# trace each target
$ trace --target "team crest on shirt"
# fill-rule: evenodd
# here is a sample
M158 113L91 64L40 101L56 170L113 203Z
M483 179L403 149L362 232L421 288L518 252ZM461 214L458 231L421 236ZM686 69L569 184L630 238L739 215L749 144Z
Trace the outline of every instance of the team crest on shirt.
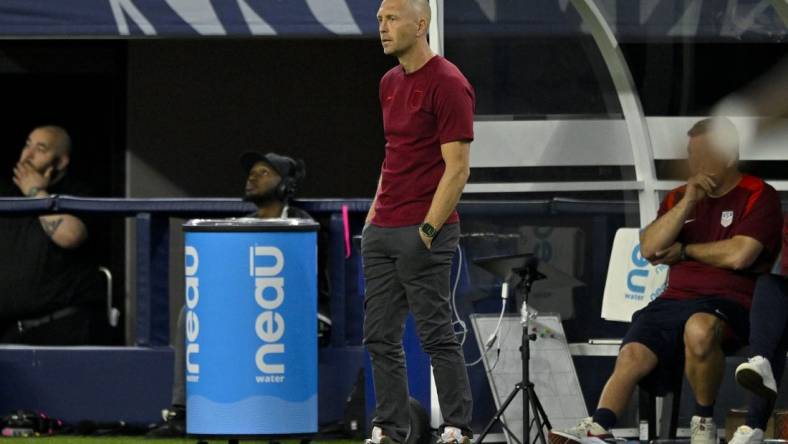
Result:
M424 91L422 90L414 89L411 94L409 98L409 105L413 110L421 108L424 97Z
M721 214L721 223L722 227L728 227L732 224L734 215L734 211L723 211Z

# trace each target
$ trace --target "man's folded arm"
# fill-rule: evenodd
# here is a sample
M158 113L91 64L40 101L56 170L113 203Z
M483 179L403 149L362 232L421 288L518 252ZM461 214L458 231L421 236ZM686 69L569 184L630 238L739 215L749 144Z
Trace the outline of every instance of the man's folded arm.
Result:
M657 253L666 249L675 243L689 214L691 208L686 199L682 199L676 205L653 222L640 232L640 242L641 254L646 260L653 261L657 259Z
M690 244L685 247L687 257L696 261L716 267L733 270L744 270L749 268L754 264L764 248L763 244L759 241L751 237L743 235L737 235L729 239L708 243ZM769 271L767 270L752 270L755 271Z

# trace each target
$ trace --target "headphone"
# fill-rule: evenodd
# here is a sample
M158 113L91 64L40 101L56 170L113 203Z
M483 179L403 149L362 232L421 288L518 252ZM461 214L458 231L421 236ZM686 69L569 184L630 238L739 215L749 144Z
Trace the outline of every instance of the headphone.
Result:
M299 182L306 176L305 165L301 159L295 160L288 157L288 162L290 163L290 167L288 175L283 177L282 178L275 191L277 198L285 202L288 202L297 194Z

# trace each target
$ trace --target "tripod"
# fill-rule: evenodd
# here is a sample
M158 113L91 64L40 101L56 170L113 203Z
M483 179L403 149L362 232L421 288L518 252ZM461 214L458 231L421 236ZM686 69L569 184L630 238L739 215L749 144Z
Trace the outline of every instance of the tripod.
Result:
M520 444L530 444L532 425L536 426L537 438L541 444L547 444L544 431L545 427L550 430L552 427L530 379L530 342L536 340L536 334L529 332L529 316L527 304L533 282L546 277L537 270L537 259L529 255L526 259L524 267L510 268L509 277L516 276L520 279L515 288L518 294L522 296L521 311L521 320L522 334L520 347L522 364L522 381L517 383L494 416L490 421L476 440L475 444L481 444L484 439L490 432L494 425L501 420L502 416L518 393L523 392L523 438L520 442L502 422L502 424L513 438ZM533 420L531 418L531 409L534 415Z

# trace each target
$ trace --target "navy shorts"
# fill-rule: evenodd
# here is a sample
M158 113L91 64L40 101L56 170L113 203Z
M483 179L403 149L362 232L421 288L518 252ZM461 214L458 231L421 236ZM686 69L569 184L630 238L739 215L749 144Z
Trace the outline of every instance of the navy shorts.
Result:
M623 340L622 346L634 342L643 344L658 356L658 366L640 382L640 386L653 395L662 396L681 384L684 371L684 344L683 339L684 327L688 319L696 313L709 313L725 321L727 327L723 347L726 354L734 351L746 344L749 333L749 311L737 302L721 297L707 297L693 300L677 300L658 298L633 315L632 323Z

